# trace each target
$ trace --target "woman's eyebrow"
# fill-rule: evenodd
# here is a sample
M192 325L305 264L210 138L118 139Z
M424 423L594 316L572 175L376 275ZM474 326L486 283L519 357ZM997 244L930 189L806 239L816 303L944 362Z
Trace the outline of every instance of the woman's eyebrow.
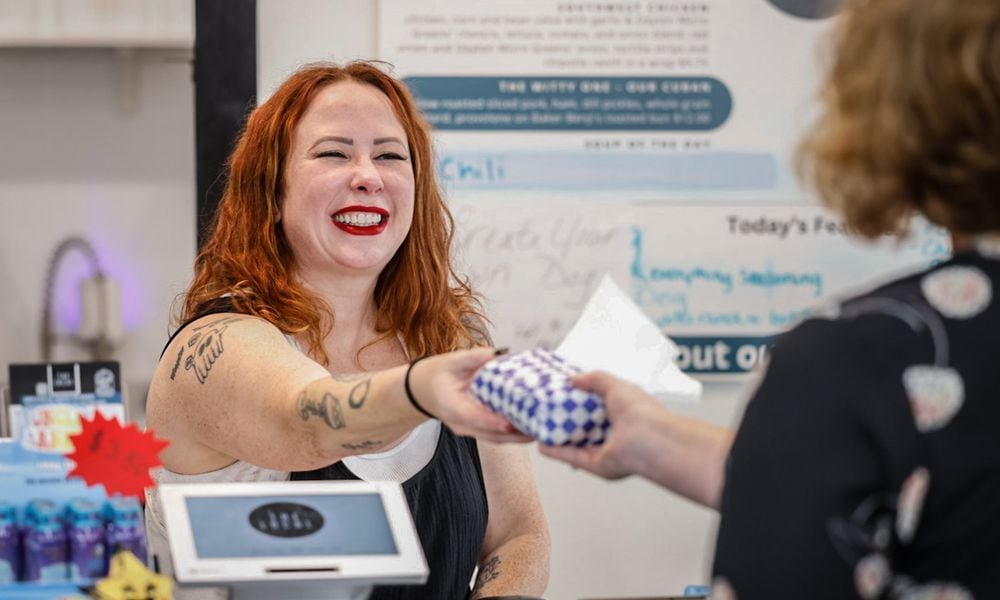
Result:
M314 148L318 145L325 142L336 142L341 143L347 145L353 145L355 141L351 138L347 138L338 136L323 136L315 141L311 146L310 149Z
M347 145L354 145L354 139L338 136L323 136L315 141L311 147L313 148L322 143L331 141ZM372 141L377 145L388 143L397 143L406 147L406 143L401 139L394 136L377 138Z

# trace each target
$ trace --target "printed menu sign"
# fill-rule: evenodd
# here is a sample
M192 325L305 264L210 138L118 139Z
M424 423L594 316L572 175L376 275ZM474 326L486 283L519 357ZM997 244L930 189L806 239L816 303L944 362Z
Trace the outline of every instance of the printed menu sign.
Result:
M121 385L120 370L118 362L99 362L11 364L9 368L10 396L9 419L12 437L17 438L25 449L42 452L65 453L73 449L70 437L81 432L81 417L93 418L95 411L109 418L116 417L123 422L126 418Z

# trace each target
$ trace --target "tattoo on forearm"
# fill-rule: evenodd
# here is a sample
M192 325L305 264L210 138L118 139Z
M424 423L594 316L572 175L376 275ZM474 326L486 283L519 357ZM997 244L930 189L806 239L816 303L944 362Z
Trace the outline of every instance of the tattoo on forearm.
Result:
M371 377L368 377L353 387L349 395L348 402L349 406L353 409L361 409L369 395L371 384Z
M485 563L479 567L476 583L471 593L470 600L475 600L479 598L483 588L489 583L500 577L500 572L499 568L501 561L500 556L494 555Z
M320 416L330 428L335 430L344 428L346 424L343 417L339 399L329 393L325 393L322 399L318 400L314 398L309 397L308 393L302 392L297 401L298 414L303 421L307 421L314 416Z
M223 339L222 335L225 331L229 323L236 320L232 318L224 319L199 327L198 329L208 329L203 336L198 336L197 346L184 362L185 370L193 370L199 383L204 384L214 364L221 356L224 350ZM190 347L193 337L188 343Z
M175 380L176 375L182 359L184 351L183 346L178 353L176 358L175 363L171 371L170 378L171 380Z
M348 443L342 444L342 447L349 450L356 451L370 450L383 445L383 441L373 440L367 440L357 443Z
M343 417L341 410L339 399L329 393L325 393L324 396L324 400L329 406L329 413L331 418L327 422L332 429L340 429L345 427L346 423Z

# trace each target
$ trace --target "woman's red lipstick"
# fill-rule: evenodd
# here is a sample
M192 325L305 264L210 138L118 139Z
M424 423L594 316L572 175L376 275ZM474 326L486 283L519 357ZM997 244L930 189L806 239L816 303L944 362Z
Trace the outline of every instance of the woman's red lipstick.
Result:
M331 215L331 222L339 229L352 235L377 235L386 229L389 219L389 212L382 208L366 206L348 206ZM344 219L339 221L338 217ZM378 219L374 218L376 214Z

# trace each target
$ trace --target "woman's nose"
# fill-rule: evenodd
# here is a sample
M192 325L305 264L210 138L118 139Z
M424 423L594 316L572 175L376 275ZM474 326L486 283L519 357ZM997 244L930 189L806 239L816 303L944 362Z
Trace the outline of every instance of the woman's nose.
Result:
M355 165L351 186L352 190L371 194L383 191L383 182L380 174L377 168L370 159L365 158L359 160Z

